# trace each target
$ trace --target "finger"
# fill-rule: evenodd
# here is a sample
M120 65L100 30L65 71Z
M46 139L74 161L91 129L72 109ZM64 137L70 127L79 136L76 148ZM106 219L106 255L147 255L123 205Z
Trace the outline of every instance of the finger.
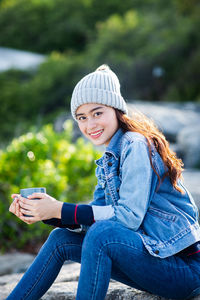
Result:
M11 197L12 198L14 199L19 197L21 195L17 194L12 194Z
M20 202L25 204L28 205L32 206L33 205L36 203L35 199L37 198L33 197L33 199L27 198L20 196L18 197L20 198L18 198Z
M18 200L20 204L20 206L23 206L24 208L24 205L31 206L35 203L34 202L33 200L30 200L21 196L19 196Z
M24 216L19 210L19 218L23 217Z
M15 214L15 205L12 204L14 203L12 203L9 208L9 211L14 214Z
M27 204L21 201L19 201L19 204L21 208L29 210L30 209L34 206L34 203L31 203L30 199L29 202Z
M23 215L21 215L20 214L19 219L28 224L30 223L25 220Z
M19 218L24 215L23 214L21 211L21 207L19 203L16 205L16 214Z
M15 199L11 204L9 208L9 211L14 214L15 214L16 210L16 203L17 203Z
M20 211L20 207L19 203L16 203L16 213L15 213L17 217L20 217L21 215Z
M25 203L28 203L29 199L27 199L27 198L20 195L19 196L18 198L20 202L21 201Z
M39 199L47 197L46 196L46 194L44 193L33 193L33 194L28 196L29 199L34 199L39 198Z
M17 203L19 200L18 196L17 198L16 196L13 200L13 203Z
M24 209L20 208L20 213L23 215L33 215L32 211L27 209Z
M35 217L30 217L22 216L20 219L24 221L24 222L28 224L32 224L38 221Z
M12 202L10 206L15 206L16 204L17 202L18 204L19 199L16 197L15 197Z

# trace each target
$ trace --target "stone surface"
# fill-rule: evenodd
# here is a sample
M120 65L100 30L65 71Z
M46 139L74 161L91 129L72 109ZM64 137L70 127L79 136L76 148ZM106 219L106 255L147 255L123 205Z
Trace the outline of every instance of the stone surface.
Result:
M76 263L68 264L63 266L58 277L55 282L52 286L40 300L74 300L75 298L77 288L78 280L77 274L79 273L80 265ZM165 298L156 296L148 293L137 290L112 280L110 282L108 291L105 300L130 300L134 299L139 300L165 300ZM10 275L5 275L0 277L0 299L5 300L6 298L15 286L22 276L24 274L12 274ZM200 300L200 296L192 299ZM69 281L68 281L70 277L72 279Z
M183 128L195 126L200 123L200 106L196 106L192 103L187 103L183 104L162 102L163 103L153 102L134 101L129 103L128 102L129 112L133 111L138 110L154 120L157 125L171 141L175 141L177 138L177 136Z
M200 121L199 119L199 123L193 126L190 126L182 129L178 135L177 140L177 144L179 145L179 149L181 149L185 166L187 169L187 167L191 167L200 166Z
M0 47L0 72L5 71L11 69L26 70L30 69L35 68L41 64L45 60L45 56L43 55L25 51L14 49L2 47Z
M26 253L20 254L22 253L10 253L12 254L0 255L0 276L6 274L15 273L24 272L33 260L34 258L34 256Z
M188 169L186 169L183 173L184 183L185 185L188 189L192 195L195 201L195 202L199 209L200 211L200 170Z
M163 132L172 147L173 150L177 153L178 157L181 157L184 163L186 168L193 168L200 165L200 105L192 103L186 103L182 104L174 103L159 103L135 101L133 103L129 103L128 105L130 113L138 110L154 120L159 129Z

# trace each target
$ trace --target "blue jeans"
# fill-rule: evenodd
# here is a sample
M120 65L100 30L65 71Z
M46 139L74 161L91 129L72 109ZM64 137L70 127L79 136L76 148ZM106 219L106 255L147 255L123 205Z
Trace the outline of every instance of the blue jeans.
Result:
M56 278L63 264L66 260L70 260L81 263L81 268L76 300L101 300L105 298L109 284L110 278L114 279L137 289L146 291L166 298L181 299L189 299L193 296L200 294L200 254L196 254L188 257L181 257L176 255L163 259L154 257L148 253L144 246L138 233L126 228L117 222L105 220L107 221L98 221L91 226L86 235L78 233L71 232L66 229L57 228L53 230L32 264L8 298L6 300L28 300L39 299L50 287Z

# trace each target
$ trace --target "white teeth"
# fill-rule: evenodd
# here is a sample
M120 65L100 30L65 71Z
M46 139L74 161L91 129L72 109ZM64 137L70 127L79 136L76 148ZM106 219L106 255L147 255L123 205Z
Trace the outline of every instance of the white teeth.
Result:
M104 131L102 130L95 133L92 133L90 134L91 136L95 136L101 133L102 132Z

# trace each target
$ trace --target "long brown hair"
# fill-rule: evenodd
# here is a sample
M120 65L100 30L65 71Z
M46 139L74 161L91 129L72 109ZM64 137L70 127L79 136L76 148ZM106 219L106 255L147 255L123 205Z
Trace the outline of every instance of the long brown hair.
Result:
M116 115L119 121L119 125L123 131L130 131L137 132L141 134L146 138L148 145L150 161L152 167L154 171L158 177L159 185L163 179L167 176L169 176L171 182L174 188L179 192L183 193L182 189L177 185L177 181L181 176L183 169L183 164L182 160L177 158L176 154L170 149L169 144L164 135L159 130L152 120L148 118L140 112L134 112L132 116L133 117L129 117L122 112L116 109ZM152 141L157 151L160 155L162 159L164 164L168 170L161 179L159 175L155 169L152 162L151 155L151 147Z

